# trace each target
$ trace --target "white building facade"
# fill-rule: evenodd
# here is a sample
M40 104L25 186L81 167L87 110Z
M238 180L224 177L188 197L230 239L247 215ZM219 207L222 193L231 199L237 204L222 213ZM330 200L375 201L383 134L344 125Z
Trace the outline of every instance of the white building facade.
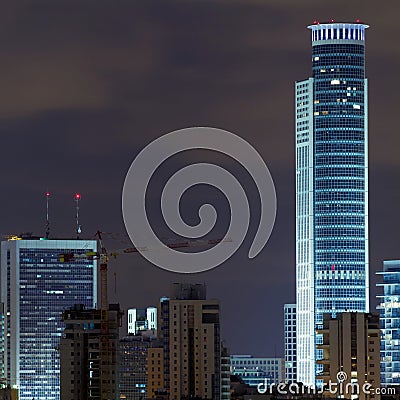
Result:
M141 309L133 308L128 310L128 334L138 335L140 331L144 330L148 330L157 331L157 307L146 307L148 308Z

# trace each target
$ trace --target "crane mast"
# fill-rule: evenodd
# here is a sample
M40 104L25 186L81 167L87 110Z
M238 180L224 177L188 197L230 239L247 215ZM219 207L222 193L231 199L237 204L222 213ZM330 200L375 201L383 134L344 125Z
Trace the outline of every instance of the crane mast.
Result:
M109 321L108 312L109 308L108 299L108 255L103 243L101 231L97 231L96 235L100 245L99 262L100 260L100 379L101 377L100 386L100 396L101 400L109 400L109 371L110 365Z

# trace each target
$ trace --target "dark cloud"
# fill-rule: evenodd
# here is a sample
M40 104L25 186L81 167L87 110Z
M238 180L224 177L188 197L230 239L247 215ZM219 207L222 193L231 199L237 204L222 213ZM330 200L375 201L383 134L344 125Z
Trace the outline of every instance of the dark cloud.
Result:
M90 236L98 229L124 233L120 205L122 184L129 165L140 149L163 133L184 127L198 125L215 126L236 132L255 146L268 163L277 187L278 209L276 227L264 252L251 262L246 257L254 227L241 250L220 268L193 277L181 276L163 271L149 264L138 255L125 257L111 263L110 281L117 270L117 297L112 288L110 296L119 300L124 307L155 304L160 296L168 293L168 282L182 280L207 282L210 296L222 299L225 338L232 351L267 355L282 354L282 303L295 301L294 215L294 81L306 78L311 72L311 45L306 26L314 20L342 19L348 21L358 18L372 25L367 34L367 74L370 80L370 171L371 271L379 270L383 259L399 257L399 147L397 98L400 91L398 75L400 64L398 2L388 0L383 7L372 1L337 2L236 0L224 1L82 1L77 3L60 0L6 4L0 22L0 126L2 141L0 162L3 186L0 220L2 233L44 232L44 192L48 187L53 194L51 202L52 231L54 235L73 235L74 220L73 192L82 191L82 222L85 234ZM125 247L124 243L113 241L108 246ZM376 295L372 275L371 296Z

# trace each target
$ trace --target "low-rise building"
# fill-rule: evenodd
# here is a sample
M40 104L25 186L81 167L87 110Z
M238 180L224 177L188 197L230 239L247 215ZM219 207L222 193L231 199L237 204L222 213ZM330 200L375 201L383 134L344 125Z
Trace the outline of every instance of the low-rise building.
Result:
M256 386L261 383L269 385L283 383L285 379L284 370L285 362L284 358L275 358L255 357L251 355L231 355L231 373L235 375L239 375L245 383L251 386Z

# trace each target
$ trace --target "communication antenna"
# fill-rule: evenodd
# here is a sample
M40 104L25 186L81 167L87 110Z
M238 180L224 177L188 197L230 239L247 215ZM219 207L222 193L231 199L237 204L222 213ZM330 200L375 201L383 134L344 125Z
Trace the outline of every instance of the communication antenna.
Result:
M45 194L46 196L46 228L45 235L46 239L49 239L50 229L49 212L49 206L50 192L48 191L47 190Z
M76 209L76 229L77 239L79 239L79 236L82 231L81 226L79 222L79 204L81 199L81 195L80 193L76 193L75 195Z

